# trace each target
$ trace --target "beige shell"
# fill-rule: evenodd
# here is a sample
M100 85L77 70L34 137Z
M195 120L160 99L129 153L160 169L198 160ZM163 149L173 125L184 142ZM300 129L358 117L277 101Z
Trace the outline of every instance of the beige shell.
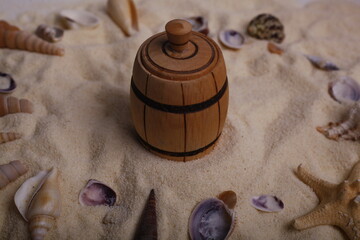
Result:
M133 0L108 0L107 5L107 11L110 16L115 23L119 26L126 36L130 36L139 30L138 23L138 19L137 10Z
M15 97L10 96L0 95L0 117L2 117L8 114L17 113L32 113L33 111L33 105L29 100L23 99L19 99Z
M20 162L19 160L17 160L13 161L9 162L11 163L0 165L0 189L4 188L6 186L11 182L15 181L16 179L24 174L28 171L27 167Z
M21 134L12 132L0 132L0 144L16 140L21 138Z
M64 50L56 45L47 42L39 38L35 35L24 31L19 30L17 27L11 25L4 21L0 21L0 48L5 48L23 50L45 54L63 56L64 54Z

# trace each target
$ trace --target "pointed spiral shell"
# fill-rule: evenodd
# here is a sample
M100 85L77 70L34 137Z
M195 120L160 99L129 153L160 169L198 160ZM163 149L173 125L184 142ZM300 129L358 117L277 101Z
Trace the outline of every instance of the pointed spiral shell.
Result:
M21 135L19 133L9 132L0 132L0 144L16 140L21 138Z
M157 228L157 224L156 205L156 201L154 189L152 189L149 195L148 200L145 207L141 218L140 223L136 232L135 239L142 240L156 240L158 239Z
M9 96L0 95L0 117L2 117L8 114L17 113L32 113L33 111L33 105L29 100L23 99L19 99L15 97Z
M28 171L27 167L24 165L18 160L14 161L11 161L10 163L2 165L0 165L0 189L4 188L7 185L11 182L15 181L16 179L24 174Z
M36 35L19 30L17 27L11 25L4 21L0 21L0 48L4 48L24 50L45 54L63 56L65 50L59 47L54 44L51 44L37 37Z

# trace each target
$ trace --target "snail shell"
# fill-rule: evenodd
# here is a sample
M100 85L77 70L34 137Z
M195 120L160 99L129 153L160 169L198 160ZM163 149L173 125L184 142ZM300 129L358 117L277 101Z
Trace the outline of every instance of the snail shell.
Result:
M64 49L58 47L58 46L49 43L39 38L35 35L24 31L19 30L16 26L12 26L5 21L0 21L0 48L5 48L23 50L40 53L52 55L56 55L60 56L64 55Z
M137 10L133 0L108 0L107 5L107 11L110 16L112 19L124 33L126 36L130 36L139 30L138 23L138 19Z
M0 144L16 140L21 138L21 135L19 133L9 132L0 132Z
M0 165L0 189L4 188L7 185L11 182L15 181L16 179L24 174L28 171L27 167L24 165L18 160L14 161L9 162L11 163Z
M19 113L32 113L33 111L33 105L29 100L23 99L19 99L15 97L9 96L0 95L0 117L2 117L8 114Z
M285 38L284 27L283 25L278 18L270 14L265 14L265 13L257 16L251 20L247 28L247 31L250 36L259 39L265 40L269 40L273 41L277 43L281 43L284 39Z

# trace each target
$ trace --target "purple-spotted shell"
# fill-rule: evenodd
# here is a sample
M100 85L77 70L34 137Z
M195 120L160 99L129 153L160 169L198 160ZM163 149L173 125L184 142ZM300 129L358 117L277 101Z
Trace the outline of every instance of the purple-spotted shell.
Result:
M87 184L81 191L79 195L79 201L81 205L86 206L94 206L101 205L112 206L115 204L116 200L116 194L111 188L104 184L94 179L90 179Z
M340 103L352 103L356 102L360 100L360 86L356 81L351 78L346 76L347 77L342 77L330 83L329 86L328 90L331 97L336 101Z
M255 208L262 211L269 212L278 212L284 209L284 203L280 199L275 196L269 195L259 195L261 196L256 196L252 197L251 201L251 205Z
M236 49L237 50L241 48L243 44L245 39L244 38L240 33L234 30L224 30L219 32L219 39L222 44L227 47L232 49Z
M185 20L189 22L192 26L192 30L198 32L205 34L203 35L208 35L209 31L208 26L208 21L205 17L199 16L194 17L186 18Z
M222 193L216 198L212 198L206 199L201 202L196 206L191 215L189 221L189 234L191 239L194 240L212 239L225 240L229 238L235 226L236 220L236 214L233 209L236 203L236 194L232 191L227 191Z
M0 94L6 94L11 93L15 90L16 86L16 83L10 74L0 72Z
M336 71L340 69L336 66L336 65L331 62L327 61L322 58L317 56L305 55L305 57L317 68L326 71Z

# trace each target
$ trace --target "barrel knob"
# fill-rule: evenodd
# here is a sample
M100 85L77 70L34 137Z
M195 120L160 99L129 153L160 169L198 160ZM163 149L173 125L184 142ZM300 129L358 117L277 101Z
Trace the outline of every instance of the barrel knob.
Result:
M181 52L185 50L187 47L189 40L191 36L192 28L192 26L188 21L180 19L176 19L171 21L170 21L166 24L165 28L168 39L169 40L171 49L177 52Z

